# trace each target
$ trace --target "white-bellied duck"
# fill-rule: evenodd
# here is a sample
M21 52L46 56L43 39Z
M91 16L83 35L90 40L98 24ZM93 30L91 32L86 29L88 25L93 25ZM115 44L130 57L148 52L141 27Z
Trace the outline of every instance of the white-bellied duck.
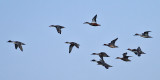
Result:
M119 47L115 45L115 43L118 38L115 39L110 42L111 43L105 44L103 45L106 46L107 46L111 48L117 48Z
M9 40L8 42L10 43L14 43L15 45L15 49L17 49L19 47L22 52L23 50L22 45L26 45L24 43L17 41L13 41Z
M58 33L61 34L61 29L64 28L65 28L65 27L58 25L51 25L48 27L55 27Z
M100 61L98 61L94 59L90 61L97 62L97 65L101 65L105 67L107 69L109 69L109 67L114 67L110 65L105 62L104 60L100 59Z
M100 24L97 24L96 20L97 16L97 13L93 18L91 23L89 22L84 22L84 24L88 24L92 26L100 26Z
M103 57L108 57L110 56L105 53L106 52L101 52L99 53L93 53L90 55L99 55L99 56L103 61Z
M118 57L115 59L120 59L127 62L132 60L127 59L130 57L133 57L131 56L127 56L127 52L125 53L123 53L123 57L122 58Z
M153 37L149 36L149 32L152 32L150 31L145 31L144 33L140 34L136 33L135 36L140 36L144 38L151 38Z
M78 43L74 42L66 42L64 43L70 44L69 49L69 53L71 53L73 46L76 46L78 49L80 45Z

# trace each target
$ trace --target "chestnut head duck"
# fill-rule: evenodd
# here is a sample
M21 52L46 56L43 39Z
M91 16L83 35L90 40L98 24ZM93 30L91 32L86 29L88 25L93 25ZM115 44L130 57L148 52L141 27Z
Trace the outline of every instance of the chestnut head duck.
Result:
M149 36L149 32L152 32L150 31L145 31L144 33L140 34L136 33L135 36L140 36L144 38L151 38L153 37Z
M99 23L98 25L96 21L97 15L97 13L93 18L91 23L89 22L85 22L82 24L88 24L92 26L101 26Z
M65 28L65 27L58 25L51 25L48 27L55 27L58 33L61 34L61 29L64 28Z
M73 46L77 47L78 49L80 45L78 43L74 42L66 42L64 43L70 44L69 49L69 53L71 53Z
M127 62L132 60L127 59L130 57L133 57L131 56L127 56L127 52L125 53L123 53L123 57L121 58L122 57L118 57L115 59L120 59Z
M22 45L26 45L24 43L17 41L12 41L10 40L7 42L12 43L15 45L15 49L17 49L19 47L20 50L23 51Z
M111 48L117 48L119 47L115 45L116 40L118 40L118 38L115 39L110 42L111 43L105 44L103 45L106 46L107 46Z

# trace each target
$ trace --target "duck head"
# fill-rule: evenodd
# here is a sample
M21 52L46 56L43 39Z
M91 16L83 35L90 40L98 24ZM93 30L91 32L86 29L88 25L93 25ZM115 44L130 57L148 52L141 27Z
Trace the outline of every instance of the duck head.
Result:
M8 42L12 42L10 39Z
M97 62L95 61L97 60L93 59L90 61Z
M120 57L116 57L116 59L122 59Z
M54 27L54 25L50 25L49 27Z
M110 46L108 44L104 44L104 46Z
M91 24L89 22L85 22L82 24Z
M70 42L66 42L64 43L70 44Z
M97 53L93 53L90 55L99 55Z
M131 49L129 47L127 50L131 51Z
M139 36L141 34L136 33L134 36Z

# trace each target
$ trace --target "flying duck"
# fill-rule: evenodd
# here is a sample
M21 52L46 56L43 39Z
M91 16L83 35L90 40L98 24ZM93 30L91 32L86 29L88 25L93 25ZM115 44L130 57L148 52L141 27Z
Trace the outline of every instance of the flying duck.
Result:
M97 65L101 65L105 67L107 69L109 69L109 67L114 67L110 65L105 62L104 60L100 59L100 61L98 61L94 59L90 61L97 62Z
M77 47L78 49L80 45L78 43L74 42L66 42L64 43L70 44L69 49L69 53L71 53L73 46Z
M55 27L58 33L61 34L61 29L64 28L65 28L65 27L58 25L51 25L48 27Z
M137 48L138 56L141 56L141 54L147 54L143 52L140 47Z
M137 56L138 54L137 49L132 49L128 48L127 50L128 50L135 53Z
M115 59L120 59L127 62L132 60L127 59L130 57L133 57L131 56L127 56L127 52L125 53L123 53L123 57L122 58L118 57Z
M15 45L15 49L17 49L19 47L22 52L23 50L22 45L26 45L24 43L17 41L13 41L9 40L8 42L10 43L14 43Z
M103 45L106 46L107 46L111 48L117 48L119 47L115 45L115 43L118 38L115 39L110 42L111 43L105 44Z
M135 36L140 36L144 38L151 38L153 37L149 36L149 32L152 32L150 31L145 31L144 33L140 34L136 33Z
M99 53L93 53L90 55L99 55L99 56L103 61L103 57L108 57L110 56L105 53L106 52L101 52Z
M97 13L93 18L91 23L89 22L84 22L84 24L88 24L92 26L100 26L100 24L97 24L96 20L97 16Z

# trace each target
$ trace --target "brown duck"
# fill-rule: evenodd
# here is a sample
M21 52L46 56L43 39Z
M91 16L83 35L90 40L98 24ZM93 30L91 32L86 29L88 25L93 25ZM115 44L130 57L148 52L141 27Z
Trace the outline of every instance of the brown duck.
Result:
M144 38L151 38L153 37L149 36L149 32L152 32L150 31L145 31L144 33L140 34L136 33L135 36L140 36Z
M84 22L84 24L88 24L92 26L100 26L100 24L97 24L96 20L97 16L97 13L93 18L91 23L89 22Z
M79 48L80 45L78 43L74 42L66 42L64 43L70 44L69 49L69 53L71 53L72 49L74 46L78 48Z
M127 52L125 53L123 53L123 57L122 58L118 57L115 59L120 59L127 62L132 60L127 59L130 57L133 57L131 56L127 56Z
M65 28L65 27L58 25L51 25L48 27L55 27L58 33L61 34L61 29L64 28Z
M106 52L101 52L99 53L93 53L90 55L99 55L99 56L103 61L103 57L108 57L110 56L105 53Z
M119 39L117 38L113 40L109 43L108 44L104 44L104 46L107 46L111 48L117 48L119 47L115 45L115 42Z
M19 47L20 50L23 51L22 45L26 45L24 43L17 41L12 41L10 40L7 42L12 43L15 45L15 49L17 49Z
M109 69L109 67L114 67L110 65L105 62L104 60L100 59L100 61L98 61L94 59L90 61L97 62L97 65L101 65L105 67L107 69Z

